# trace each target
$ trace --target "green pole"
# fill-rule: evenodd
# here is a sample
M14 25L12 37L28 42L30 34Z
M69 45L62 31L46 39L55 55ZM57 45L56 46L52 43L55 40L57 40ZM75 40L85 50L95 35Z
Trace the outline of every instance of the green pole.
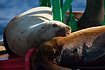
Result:
M61 0L61 9L63 5L63 0Z
M64 22L64 16L66 13L69 7L70 7L73 0L66 0L62 7L62 18Z
M104 1L104 23L103 21L102 25L105 25L105 0Z
M51 3L50 0L47 0L47 7L51 7Z
M72 12L72 6L70 6L69 11L69 19L68 24L71 28L71 29L73 32L78 30L78 24L76 20L75 21L74 16Z
M50 0L39 0L39 2L40 6L44 6L51 7L51 5Z
M59 0L52 0L52 6L53 16L53 20L62 21L62 14L61 5L61 1Z

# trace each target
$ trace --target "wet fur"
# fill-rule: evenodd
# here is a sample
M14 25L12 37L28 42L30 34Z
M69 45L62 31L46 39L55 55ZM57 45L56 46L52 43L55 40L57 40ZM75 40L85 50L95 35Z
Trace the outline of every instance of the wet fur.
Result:
M91 47L96 38L100 35L105 32L105 26L97 26L99 27L94 27L85 29L72 33L70 33L72 34L66 37L56 37L42 44L34 56L34 61L33 65L34 63L33 67L35 67L36 63L40 63L40 65L43 61L45 63L49 62L56 63L58 65L71 68L80 68L84 69L88 67L86 66L90 66L90 69L92 64L94 64L95 65L99 62L94 63L96 62L89 63L87 63L83 62L83 58L84 58L86 54L86 50L90 47Z

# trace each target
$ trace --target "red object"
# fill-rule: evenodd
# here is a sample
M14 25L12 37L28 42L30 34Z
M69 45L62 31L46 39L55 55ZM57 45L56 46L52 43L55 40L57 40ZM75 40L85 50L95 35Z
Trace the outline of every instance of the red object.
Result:
M26 54L25 58L20 57L17 55L10 55L9 59L7 60L1 60L0 63L0 70L32 70L32 67L31 58L36 51L36 49L30 49ZM105 61L103 60L99 62L98 63L97 61L95 66L91 66L90 69L87 64L87 70L105 70L104 67L105 69L105 63L104 65ZM94 62L93 65L95 64ZM97 65L98 64L100 65Z
M8 60L1 60L0 63L0 70L32 70L31 59L32 54L34 54L36 50L37 49L30 49L26 54L25 58L22 58L16 55L11 55ZM13 57L13 58L12 59L12 57ZM16 57L16 58L15 59L15 57Z
M36 52L36 49L31 49L26 53L25 60L25 70L32 70L32 64L31 59L32 55Z

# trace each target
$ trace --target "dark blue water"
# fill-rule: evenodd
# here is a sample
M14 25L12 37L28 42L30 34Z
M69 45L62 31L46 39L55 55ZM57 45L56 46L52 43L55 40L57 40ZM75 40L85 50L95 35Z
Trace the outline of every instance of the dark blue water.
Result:
M9 22L11 19L20 14L32 8L40 6L39 5L39 0L0 0L0 40L1 40L3 36L3 32L6 26ZM85 10L86 0L73 0L72 6L73 8L72 7L73 11L84 11Z

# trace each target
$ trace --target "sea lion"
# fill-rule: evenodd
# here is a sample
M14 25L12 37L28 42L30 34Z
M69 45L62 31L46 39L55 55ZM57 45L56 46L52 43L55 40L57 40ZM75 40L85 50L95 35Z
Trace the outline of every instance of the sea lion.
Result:
M55 56L55 57L59 55L53 55L54 54L55 54L52 49L53 49L53 47L51 44L50 47L46 46L43 45L42 47L40 46L37 50L33 56L34 56L32 60L32 64L33 70L71 70L73 69L63 67L56 64L57 63L53 61L54 57ZM55 49L54 48L54 50L55 50ZM59 57L58 56L58 58L59 58Z
M93 70L96 66L94 66L98 64L98 63L97 61L95 65L95 62L88 63L84 62L83 63L83 59L86 55L86 53L87 55L86 50L90 49L88 48L91 47L96 38L100 35L105 32L105 26L96 26L98 27L93 27L77 31L70 34L69 36L65 37L55 37L48 41L42 44L38 49L33 59L34 59L33 64L34 64L33 67L36 67L37 64L45 63L45 64L50 62L55 63L58 65L70 68L80 68L84 69L88 68L89 70L88 66L90 66L90 70L92 68L91 65L93 66ZM97 67L98 69L98 66Z
M4 44L6 49L8 53L12 55L12 54L16 54L12 51L11 50L8 45L6 38L7 33L6 30L8 31L10 30L7 30L7 28L12 30L12 27L13 29L15 25L17 28L20 28L26 28L30 26L31 26L32 23L32 27L35 23L36 24L47 21L51 21L52 19L52 13L51 8L47 7L35 7L37 8L33 8L19 15L12 19L6 27L4 33L3 37L4 39ZM21 24L19 25L21 26L17 27L17 25L14 24L19 23L18 25ZM22 34L24 31L23 29Z
M58 21L52 21L52 15L51 8L47 7L36 7L38 8L34 8L23 13L17 16L12 20L9 23L6 27L4 33L4 43L6 47L7 45L7 51L10 47L10 51L11 50L17 54L24 57L27 51L31 48L38 48L39 45L48 40L54 37L61 36L65 36L70 34L71 30L71 28L63 23Z
M104 57L103 59L105 59L105 58L104 54L105 56L105 33L102 34L96 38L96 39L93 43L92 47L91 47L87 50L87 54L85 58L83 60L86 62L91 62L99 59L100 58ZM105 61L105 60L104 60L104 61Z
M69 34L70 34L70 27L66 25L63 24L63 23L56 21L58 22L54 21L56 22L52 21L48 21L50 22L45 22L41 23L35 27L31 30L32 29L26 29L28 28L22 30L25 30L23 34L21 31L22 29L19 31L15 33L14 31L18 29L13 28L13 30L6 30L9 32L5 32L6 36L7 34L6 39L10 49L17 54L21 56L25 56L25 53L31 48L38 48L39 45L48 40L54 37L61 36L65 36Z
M79 29L82 29L91 27L98 26L102 25L102 23L104 20L104 0L87 0L87 3L86 8L83 15L82 16L78 21L78 25Z
M17 54L21 56L25 56L25 53L31 48L36 48L42 43L54 37L59 36L65 36L70 33L70 27L66 25L61 22L57 21L51 21L52 19L52 15L51 8L47 7L36 7L38 8L34 8L23 13L17 16L12 20L9 23L6 27L4 33L4 41L5 47L6 45L8 49L7 50L9 49L10 47L10 51L11 50ZM9 45L9 48L8 47Z

